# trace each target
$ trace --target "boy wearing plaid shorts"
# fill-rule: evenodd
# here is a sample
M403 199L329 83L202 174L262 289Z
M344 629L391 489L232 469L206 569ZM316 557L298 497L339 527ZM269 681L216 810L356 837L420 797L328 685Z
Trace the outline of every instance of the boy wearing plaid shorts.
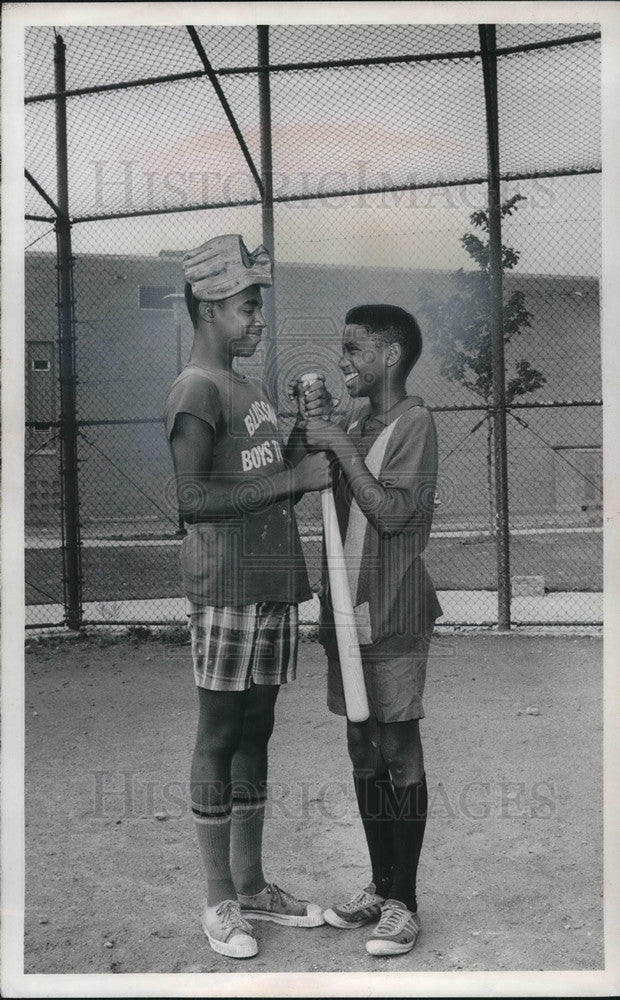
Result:
M431 529L437 469L437 445L433 418L419 397L406 395L406 381L421 352L422 341L418 323L406 310L390 305L359 306L347 312L340 365L349 395L369 404L346 430L338 424L314 419L306 423L307 446L331 451L336 458L339 478L335 496L355 613L370 712L367 722L346 724L356 797L370 855L372 878L368 886L348 900L335 904L323 914L328 923L343 930L379 921L365 948L373 955L393 955L412 950L421 926L417 909L416 878L426 819L427 791L419 726L428 652L434 621L442 612L422 557ZM328 657L328 708L336 714L346 715L328 587L325 579L320 636Z
M184 255L185 298L194 327L194 341L189 363L174 382L167 401L165 423L174 463L179 510L188 526L181 553L182 575L189 604L193 662L200 706L197 736L191 771L192 808L207 881L207 899L201 923L213 950L229 957L245 958L257 954L257 944L248 917L309 928L324 923L319 906L296 898L265 879L262 867L262 833L265 809L268 747L279 686L295 677L297 645L297 604L311 596L293 509L294 502L302 493L324 487L330 480L328 459L323 455L307 455L292 469L278 430L276 414L262 384L234 370L233 359L254 354L264 328L261 287L271 285L271 261L264 246L250 254L239 235L215 238Z

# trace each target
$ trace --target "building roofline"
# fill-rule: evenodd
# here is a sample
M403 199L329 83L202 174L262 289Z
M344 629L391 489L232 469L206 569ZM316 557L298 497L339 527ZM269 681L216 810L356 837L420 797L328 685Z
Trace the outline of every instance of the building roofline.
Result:
M426 268L344 264L321 264L310 262L299 262L277 261L278 267L284 267L295 270L301 270L311 268L319 268L332 271L386 271L407 274L433 274L453 277L460 269ZM172 263L180 259L185 251L163 251L156 255L142 254L121 254L79 253L75 254L77 259L115 260L145 262L143 261ZM571 281L584 280L600 282L602 276L583 274L556 274L548 272L530 272L521 271L504 273L504 279L510 280L518 278L551 279L558 281ZM34 251L26 250L25 255L29 258L44 258L57 257L54 251ZM469 269L461 268L466 273L477 273L475 268Z

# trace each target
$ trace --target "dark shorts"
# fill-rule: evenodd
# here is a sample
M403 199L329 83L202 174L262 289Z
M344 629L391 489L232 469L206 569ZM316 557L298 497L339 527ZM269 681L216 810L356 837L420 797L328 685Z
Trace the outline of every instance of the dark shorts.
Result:
M188 601L188 613L195 681L197 686L210 690L227 691L243 691L253 684L280 685L294 679L296 671L298 628L298 605L272 601L244 606L217 607L196 605Z
M423 697L431 634L413 638L411 653L381 660L366 658L362 647L362 662L370 712L380 722L388 723L424 718ZM346 715L339 659L328 658L327 705L329 710L338 715Z

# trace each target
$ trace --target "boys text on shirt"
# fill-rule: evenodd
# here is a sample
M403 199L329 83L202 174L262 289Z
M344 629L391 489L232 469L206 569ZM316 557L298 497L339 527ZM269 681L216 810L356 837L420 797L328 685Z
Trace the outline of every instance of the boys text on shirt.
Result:
M165 412L165 426L168 439L172 436L177 415L183 412L190 413L209 424L215 432L213 459L209 480L233 484L238 509L234 515L221 516L190 525L181 547L181 566L186 595L193 603L213 606L244 605L268 601L296 603L310 599L311 594L291 497L282 499L267 508L252 512L252 500L256 498L251 480L263 479L262 485L268 488L270 475L285 469L282 440L273 406L260 381L232 372L213 371L188 364L171 386ZM193 488L189 482L179 484L180 490Z

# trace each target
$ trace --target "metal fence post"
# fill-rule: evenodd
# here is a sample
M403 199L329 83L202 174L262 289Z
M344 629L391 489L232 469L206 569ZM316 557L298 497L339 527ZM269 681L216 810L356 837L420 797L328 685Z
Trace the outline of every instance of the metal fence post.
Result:
M61 35L56 35L54 57L56 97L57 200L59 212L56 221L58 268L59 365L60 373L61 412L60 418L63 554L66 625L72 629L80 629L82 621L82 592L80 540L76 405L76 373L73 286L73 264L69 210L66 100L65 93L66 86L65 45Z
M263 186L262 204L262 220L263 242L269 251L275 266L272 139L271 102L269 68L269 25L257 25L258 66L260 67L258 75L261 148L261 178ZM263 290L265 316L268 326L265 342L265 370L266 380L274 406L278 409L277 360L277 341L275 291L273 286Z
M184 293L172 293L164 296L164 300L171 303L173 310L175 329L176 353L176 369L177 377L181 372L183 367L182 354L182 314L186 312L185 303L185 297ZM184 519L178 509L177 516L177 535L184 536L187 534Z
M497 577L498 585L498 631L510 630L511 619L510 562L506 418L505 373L503 325L502 248L497 79L496 29L494 24L479 24L485 95L487 135L489 247L490 293L490 324L492 355L492 379L496 520Z

